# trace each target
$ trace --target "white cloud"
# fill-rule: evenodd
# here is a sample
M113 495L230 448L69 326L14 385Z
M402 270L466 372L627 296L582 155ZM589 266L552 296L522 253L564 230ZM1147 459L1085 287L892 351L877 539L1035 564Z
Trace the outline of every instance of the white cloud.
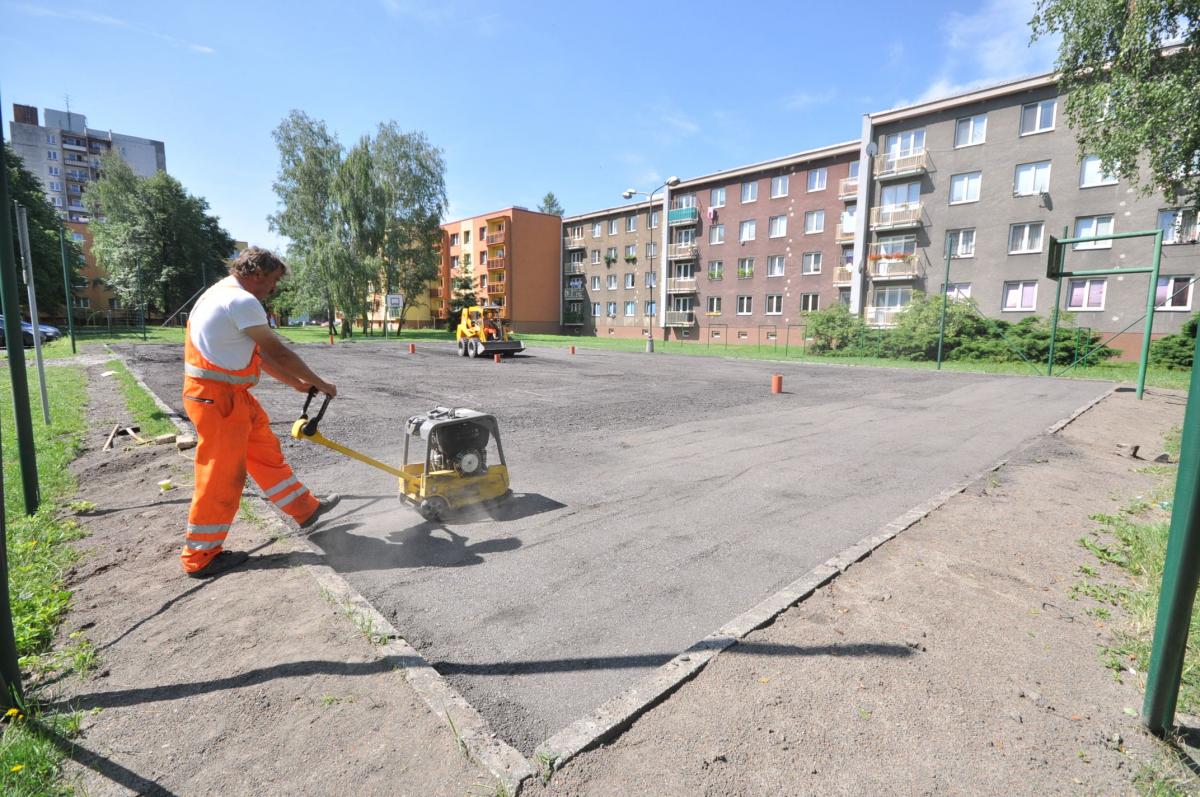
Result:
M164 41L176 47L207 55L214 54L215 50L209 46L184 40L174 36L134 24L126 20L81 9L73 9L59 10L27 4L13 4L12 8L19 12L28 16L43 17L73 21L80 21L92 24L120 28Z

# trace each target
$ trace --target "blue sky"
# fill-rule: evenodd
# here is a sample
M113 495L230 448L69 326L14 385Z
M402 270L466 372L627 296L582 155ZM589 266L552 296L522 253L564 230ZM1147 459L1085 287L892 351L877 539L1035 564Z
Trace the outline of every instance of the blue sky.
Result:
M95 4L68 0L0 0L0 87L6 140L14 103L62 109L65 95L91 126L165 141L168 170L193 193L204 196L233 237L278 248L286 243L268 231L267 217L277 206L271 186L279 163L270 132L293 107L325 120L347 146L385 119L424 133L445 153L450 220L516 204L533 208L552 190L570 215L620 204L623 189L651 190L672 174L686 178L859 137L862 114L1051 68L1053 43L1027 44L1034 0L987 0L974 7L937 0L915 4L782 2L592 3L373 0L273 3L181 0Z

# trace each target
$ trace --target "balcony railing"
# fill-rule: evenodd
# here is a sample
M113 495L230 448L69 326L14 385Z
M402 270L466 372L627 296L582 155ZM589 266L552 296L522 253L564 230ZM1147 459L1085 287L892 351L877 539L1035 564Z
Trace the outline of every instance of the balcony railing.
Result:
M697 284L695 278L668 278L666 285L666 289L668 293L695 293L697 290Z
M584 288L580 287L569 287L564 289L563 294L564 300L582 300L584 297Z
M505 294L505 283L487 284L487 292L488 296L501 295Z
M911 279L919 275L918 260L916 254L897 254L892 256L873 254L867 260L867 272L874 281Z
M889 229L899 229L922 225L922 207L919 202L899 205L880 206L872 209L871 214L870 225L872 230Z
M489 259L485 265L486 269L490 271L500 271L505 269L507 265L507 259L503 257L496 257Z
M887 327L896 325L896 316L906 308L902 307L896 307L892 306L884 307L867 306L864 310L864 320L867 325L878 327Z
M563 325L573 326L582 325L584 322L584 318L582 313L564 313L563 320Z
M428 290L428 294L431 299L436 299L442 297L442 291L440 287L430 287Z
M585 264L581 261L569 261L564 264L563 271L564 275L580 275L585 273Z
M666 326L671 327L693 326L696 322L696 315L695 311L666 311L664 315L664 322Z
M689 243L673 243L668 246L668 259L684 259L696 257L698 250L697 244L694 242Z
M500 230L495 232L489 233L486 237L486 243L490 246L504 243L506 239L506 230Z
M927 151L923 151L899 155L885 154L880 156L876 162L875 173L876 178L881 180L925 173L928 169L929 163Z
M668 211L668 226L695 224L699 219L699 213L698 208L694 207L687 207L673 208Z
M842 200L853 198L857 196L859 181L859 177L850 177L839 181L838 197Z
M834 285L844 285L853 283L854 271L851 266L838 266L834 268L832 279Z
M564 246L566 250L579 249L584 249L587 247L587 243L583 237L572 237L564 237Z
M840 243L844 242L853 241L855 234L854 223L846 224L840 223L836 226L835 241Z

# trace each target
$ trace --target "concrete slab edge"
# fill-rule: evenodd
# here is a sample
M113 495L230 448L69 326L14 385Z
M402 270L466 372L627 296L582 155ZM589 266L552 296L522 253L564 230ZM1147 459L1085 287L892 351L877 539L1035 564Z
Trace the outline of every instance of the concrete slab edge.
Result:
M315 580L323 594L342 609L359 630L373 641L384 641L378 646L381 657L395 668L422 699L430 710L447 724L463 752L487 769L509 795L518 796L522 782L536 774L532 764L518 751L505 743L493 732L485 719L410 645L406 642L392 624L343 578L327 565L306 564L302 567ZM272 505L257 495L250 499L255 502L269 530L297 543L321 557L322 552L302 537L298 537L277 514ZM190 432L190 426L152 390L126 359L114 353L113 357L122 361L138 383L182 432Z
M1009 463L1010 455L959 481L879 528L875 533L848 547L729 622L662 666L638 684L604 703L593 712L555 733L538 746L534 758L545 766L557 770L574 757L619 735L637 719L695 676L722 651L734 645L750 633L772 623L777 617L809 596L885 543L923 519L974 483ZM1047 428L1016 450L1022 451L1039 439L1058 432L1116 391L1116 386Z
M111 359L117 359L122 363L133 377L138 385L151 397L155 404L163 413L165 417L173 423L179 432L190 434L192 430L189 422L185 420L172 408L163 401L148 385L126 357L116 353L115 354L106 342L104 345L111 355Z

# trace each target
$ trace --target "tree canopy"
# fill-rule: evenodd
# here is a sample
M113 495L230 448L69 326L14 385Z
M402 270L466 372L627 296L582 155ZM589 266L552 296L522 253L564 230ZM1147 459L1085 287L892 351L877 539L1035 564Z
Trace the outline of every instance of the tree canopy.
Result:
M1031 24L1034 37L1061 35L1056 66L1061 75L1061 89L1067 94L1066 116L1077 136L1081 155L1098 155L1105 171L1139 187L1144 194L1161 191L1174 201L1196 205L1200 202L1200 91L1200 0L1040 0ZM1147 165L1150 179L1143 179L1139 166Z
M233 251L234 241L211 213L206 199L191 195L176 178L160 171L149 177L139 177L119 155L109 154L102 159L102 177L84 193L84 202L92 216L93 253L99 266L107 272L107 284L128 306L146 305L148 314L171 314L178 310L202 288L225 275L225 261Z
M542 200L538 208L540 212L560 216L564 215L564 210L553 192L548 192Z

